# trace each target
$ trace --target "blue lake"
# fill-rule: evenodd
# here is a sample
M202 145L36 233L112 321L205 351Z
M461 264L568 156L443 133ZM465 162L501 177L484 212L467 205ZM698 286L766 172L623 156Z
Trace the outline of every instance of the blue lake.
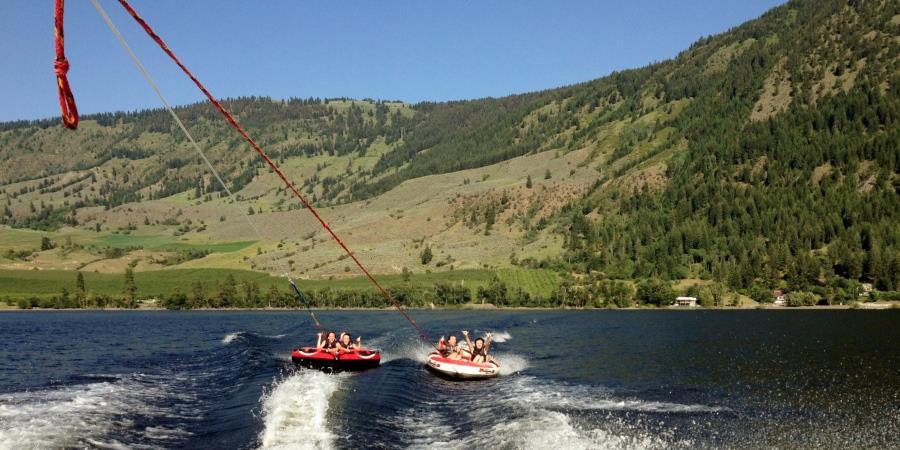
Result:
M434 377L422 364L429 349L396 311L323 311L316 314L325 326L362 335L365 344L383 350L382 367L363 373L331 375L292 367L290 349L315 342L314 330L305 312L0 312L0 448L558 448L884 448L900 446L900 311L410 311L433 338L467 329L479 334L491 329L498 339L492 350L503 366L503 375L493 380L461 383Z

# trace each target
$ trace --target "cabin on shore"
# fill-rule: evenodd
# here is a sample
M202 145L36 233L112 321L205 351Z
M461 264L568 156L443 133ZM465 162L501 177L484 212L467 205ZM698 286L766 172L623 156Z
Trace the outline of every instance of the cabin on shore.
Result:
M788 295L785 291L778 289L772 291L773 299L773 304L776 306L787 306L787 295Z
M680 296L675 298L675 305L679 307L694 307L698 306L696 297L684 296Z
M859 296L866 297L870 297L872 292L873 292L873 285L870 283L862 283L860 288L859 291Z

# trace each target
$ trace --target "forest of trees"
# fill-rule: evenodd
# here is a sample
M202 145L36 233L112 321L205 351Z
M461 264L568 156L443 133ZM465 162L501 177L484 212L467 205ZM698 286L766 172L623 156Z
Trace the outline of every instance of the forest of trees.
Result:
M566 151L599 145L612 122L624 123L592 188L552 217L542 218L541 230L564 236L564 254L524 264L559 270L565 281L553 298L537 299L497 282L469 297L446 286L419 293L396 293L414 304L451 304L461 298L504 305L607 305L654 304L661 294L672 294L652 280L700 279L714 284L694 291L710 304L728 304L719 293L723 288L765 302L775 288L801 293L798 302L851 302L863 282L887 292L900 290L900 101L899 5L891 2L795 0L726 33L702 39L673 59L563 88L499 98L393 107L389 102L354 102L343 98L340 109L327 99L237 98L225 103L277 158L304 155L363 153L377 139L391 146L371 170L354 179L315 176L305 183L322 185L322 200L337 202L365 199L386 191L411 178L482 166L542 150ZM140 189L164 179L166 187L153 197L194 189L196 198L219 190L196 176L198 162L185 153L173 152L164 163L143 173L117 174L95 195L80 196L64 208L32 204L30 214L14 218L8 207L0 217L0 223L45 230L74 223L73 209L93 205L113 206L141 199ZM179 114L210 146L215 160L232 170L224 175L240 190L262 169L239 148L208 104L179 107ZM103 127L118 127L114 145L94 155L94 163L112 158L147 158L149 153L127 145L146 132L164 133L176 144L182 139L163 110L91 115ZM0 124L0 142L5 152L32 151L30 137L53 122L39 121ZM667 154L663 184L635 189L613 183L654 158ZM377 306L380 300L369 293L310 293L317 305ZM241 296L183 293L171 304L216 307ZM786 99L783 109L763 114L773 98ZM488 210L484 232L488 236L494 223L494 210ZM262 295L245 295L245 302L258 306ZM428 266L433 256L427 247L419 257ZM24 189L57 189L53 183ZM653 113L656 123L640 121Z
M197 199L217 197L223 188L197 174L206 172L201 162L185 144L183 135L173 124L169 115L161 110L145 110L128 113L105 113L83 116L82 121L95 120L104 130L104 134L90 133L44 136L40 133L57 123L50 120L9 122L0 124L0 158L8 159L29 153L33 158L18 169L1 175L0 184L42 179L13 192L4 192L8 201L0 215L0 223L22 228L53 230L66 225L77 225L74 212L80 208L99 206L109 209L126 203L157 199L193 189ZM369 147L377 141L394 147L405 130L412 129L423 116L406 106L384 101L356 101L348 99L293 99L278 101L263 97L243 97L224 100L223 104L237 115L256 140L263 144L271 157L283 163L286 157L353 154L364 157ZM243 148L241 139L235 136L213 108L206 104L195 104L177 108L179 114L197 140L203 142L207 153L233 191L239 191L266 169L261 161ZM26 213L12 213L10 200L31 192L48 193L60 191L67 200L63 205L43 205ZM300 182L305 186L321 183L325 190L317 200L329 202L349 201L348 184L340 179L329 177L321 180L317 178ZM58 138L60 144L80 147L71 159L42 165L42 155L50 149L35 142ZM155 148L143 148L140 140L149 133L157 133ZM74 180L62 183L63 173L77 170L86 172ZM127 160L109 173L100 167L114 159ZM126 161L153 160L151 165L132 165ZM64 139L73 137L83 141L68 142Z
M746 294L780 287L795 291L812 291L823 301L845 301L856 295L856 283L869 282L885 292L900 289L900 178L900 97L895 89L882 89L882 85L900 86L897 58L899 46L860 37L867 30L849 17L835 26L845 53L835 53L837 67L855 66L864 58L884 54L858 71L853 87L813 99L810 75L798 61L824 44L813 27L774 28L789 35L775 43L756 43L731 62L735 70L726 71L689 90L693 101L671 124L690 145L687 157L670 162L667 172L669 183L661 192L640 191L614 204L595 190L570 207L564 226L568 253L559 262L576 261L568 270L601 272L611 278L637 279L653 277L667 279L698 277L716 280ZM749 124L748 119L765 77L780 58L787 58L793 89L789 110ZM854 8L861 22L880 27L896 12L860 1ZM670 85L704 79L700 71L681 66L666 82ZM806 2L794 2L802 15L831 14L840 3L831 1L826 8ZM766 35L777 22L760 20L742 29L739 34ZM584 214L603 208L606 218L598 224L587 220Z

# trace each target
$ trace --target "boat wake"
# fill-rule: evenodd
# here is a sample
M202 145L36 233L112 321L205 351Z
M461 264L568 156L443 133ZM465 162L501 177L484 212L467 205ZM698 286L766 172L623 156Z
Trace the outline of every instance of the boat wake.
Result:
M83 384L0 395L0 448L64 448L77 447L130 448L132 443L139 442L155 447L166 447L180 442L192 433L186 431L186 423L198 419L188 405L193 399L189 392L174 392L165 378L142 374L123 376L105 376L89 377L100 380Z
M395 360L406 359L415 361L424 364L429 354L434 351L433 347L419 340L409 340L404 342L398 343L388 350L382 351L382 364ZM373 346L376 346L380 343L376 340L373 340Z
M493 342L499 343L503 343L509 341L507 340L512 339L512 335L507 331L498 331L500 332L495 332L493 336Z
M656 423L648 424L640 416L650 414L698 414L713 415L728 409L714 406L669 403L619 397L607 389L543 381L530 376L498 378L495 382L467 384L462 388L452 385L451 390L433 398L422 399L420 403L402 412L398 421L404 430L405 444L413 447L486 448L549 448L588 449L623 448L646 449L690 447L691 443L676 439L663 430L653 429Z
M523 371L529 367L529 361L523 356L511 353L500 352L493 355L500 364L500 375L503 376L517 374Z
M255 333L242 331L233 332L226 335L222 338L221 342L223 345L227 345L242 337L250 335L270 339L281 339L287 336L286 334L270 335L256 335Z
M349 374L332 375L310 370L299 370L275 383L262 399L263 430L259 438L262 449L316 449L333 448L336 436L326 427L330 399L339 389Z
M240 337L243 332L232 332L234 333L230 333L223 337L221 341L222 344L226 345L231 343L236 339Z

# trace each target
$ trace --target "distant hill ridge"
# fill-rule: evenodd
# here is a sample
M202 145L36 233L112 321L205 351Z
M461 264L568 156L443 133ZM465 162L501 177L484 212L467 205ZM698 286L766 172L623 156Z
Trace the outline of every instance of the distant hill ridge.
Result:
M900 82L900 6L894 1L792 1L725 33L701 39L674 59L566 87L500 98L421 104L359 100L236 98L225 103L319 206L334 206L339 222L350 229L402 226L415 231L416 243L399 244L392 232L358 238L374 248L401 248L402 258L381 268L382 272L411 266L427 241L447 251L447 263L439 267L516 264L555 269L565 274L590 274L564 282L563 290L577 303L602 295L603 279L712 279L759 299L774 286L812 292L828 302L849 299L858 282L870 282L885 290L900 290L900 177L900 104L896 90ZM90 115L77 133L65 131L53 121L0 123L0 197L5 205L0 220L9 226L55 231L70 228L101 233L120 226L193 238L242 239L221 207L218 190L163 110ZM241 198L241 209L272 218L297 208L207 104L179 107L177 111ZM329 255L314 270L285 250L270 248L235 263L206 256L203 261L261 268L291 260L316 274L340 273L343 264ZM291 232L272 226L273 241L291 238ZM428 191L422 182L448 183L442 191ZM383 199L409 199L408 209ZM316 239L304 237L298 245L315 247Z

